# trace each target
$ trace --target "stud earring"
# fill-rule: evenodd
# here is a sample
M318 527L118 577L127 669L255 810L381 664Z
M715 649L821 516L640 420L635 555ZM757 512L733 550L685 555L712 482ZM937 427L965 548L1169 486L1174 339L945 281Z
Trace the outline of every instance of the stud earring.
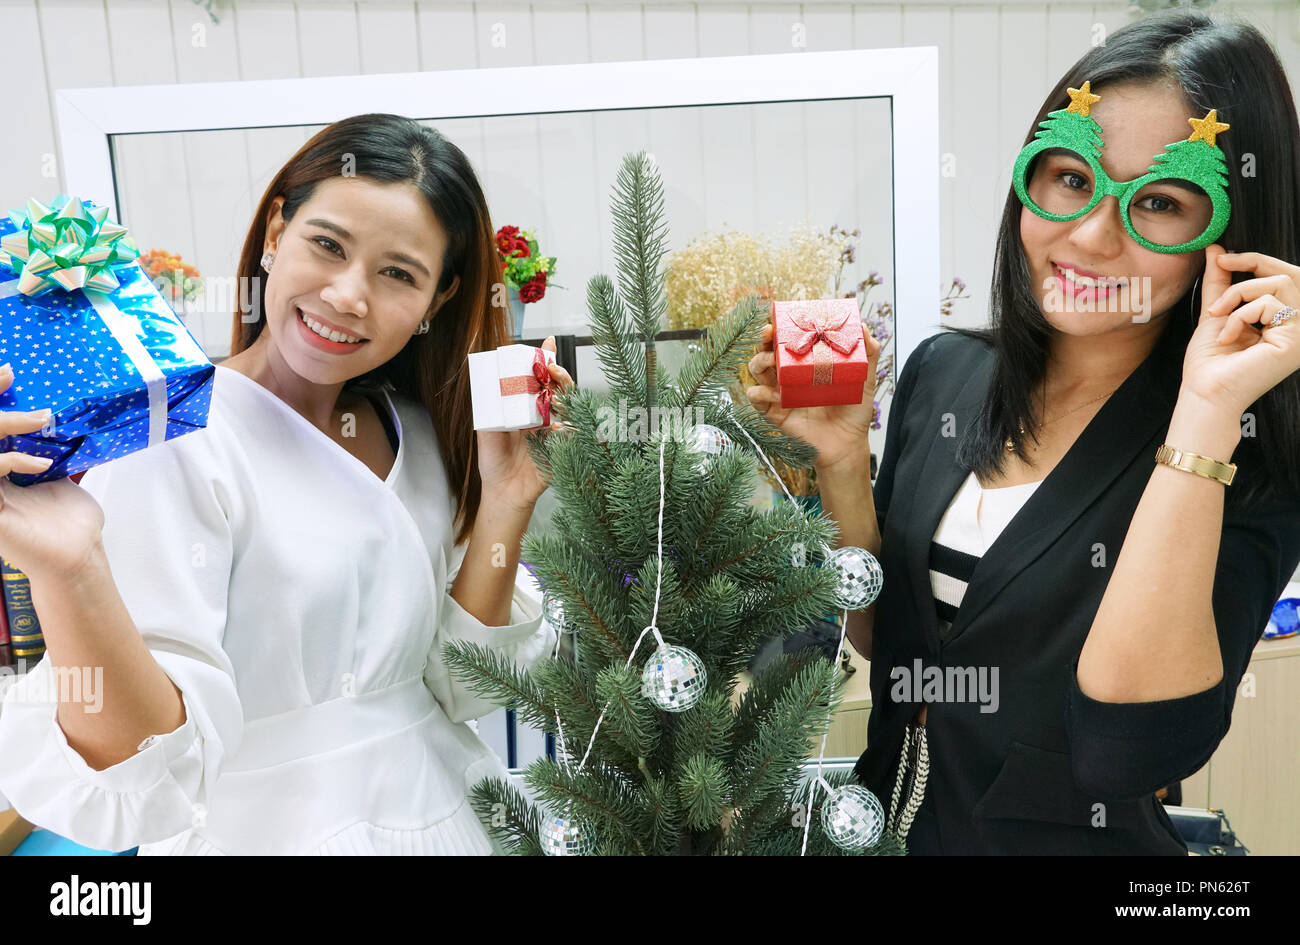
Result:
M270 270L274 261L274 254L267 252L261 258L260 263L262 268L269 273Z

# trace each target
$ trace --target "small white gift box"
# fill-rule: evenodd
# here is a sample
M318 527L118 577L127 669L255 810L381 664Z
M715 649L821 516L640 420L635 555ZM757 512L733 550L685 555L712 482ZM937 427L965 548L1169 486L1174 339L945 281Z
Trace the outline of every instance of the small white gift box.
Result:
M468 357L471 384L474 430L507 431L535 429L549 422L542 417L541 405L548 402L545 390L556 390L550 380L549 365L554 363L554 354L549 350L513 343L488 352L471 353Z

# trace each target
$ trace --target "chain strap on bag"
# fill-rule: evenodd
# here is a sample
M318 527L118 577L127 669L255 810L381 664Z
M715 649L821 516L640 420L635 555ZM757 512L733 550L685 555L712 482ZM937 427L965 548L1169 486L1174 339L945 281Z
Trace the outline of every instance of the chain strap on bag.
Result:
M889 813L886 822L886 829L893 833L900 845L904 845L916 814L924 798L928 778L929 766L928 744L924 726L909 721L906 727L895 784L892 793ZM908 798L899 811L899 801L904 794Z

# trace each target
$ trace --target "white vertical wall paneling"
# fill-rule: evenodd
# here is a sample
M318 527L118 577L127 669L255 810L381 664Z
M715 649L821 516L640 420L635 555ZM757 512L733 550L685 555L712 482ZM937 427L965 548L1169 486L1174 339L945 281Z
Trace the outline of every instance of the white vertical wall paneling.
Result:
M902 5L889 6L870 4L858 4L853 8L854 24L853 28L854 48L895 48L903 45L902 14Z
M361 72L365 74L413 72L420 70L417 27L415 5L411 2L376 2L372 1L357 4L358 41Z
M770 103L747 109L752 114L754 182L754 216L758 230L776 240L784 240L791 226L802 223L810 211L806 198L809 144L805 130L805 106L799 103ZM750 15L750 54L794 54L807 47L794 47L794 42L804 30L798 5L752 7ZM818 230L829 224L825 220L808 219Z
M957 310L957 324L984 322L996 224L1009 182L1007 162L1048 85L1088 48L1093 22L1111 32L1130 21L1126 3L1117 1L1081 8L1047 4L911 7L876 4L649 4L608 8L577 4L452 4L373 0L357 4L263 1L226 6L217 25L186 0L171 0L168 38L159 27L169 7L144 0L103 3L98 0L19 0L0 6L0 30L9 37L13 72L49 78L49 87L79 87L142 82L244 79L629 58L735 54L789 50L793 22L804 23L809 49L942 43L943 149L957 155L957 177L943 180L943 276L962 275L973 298ZM755 195L747 207L708 208L709 196L757 185L772 160L753 115L711 108L693 115L667 111L645 117L644 142L662 159L673 212L673 240L723 225L767 230L790 195ZM230 186L231 142L210 134L183 144L183 161L168 156L169 143L130 158L122 186L140 192L133 179L150 180L150 162L165 164L167 186L185 178L191 212L129 221L145 240L189 254L210 273L233 265L234 246L225 219L245 217L271 174L314 129L282 129L248 134L248 187L241 197ZM5 169L9 206L62 186L41 177L41 155L57 150L51 88L43 98L24 96L10 109L10 125L28 146L9 154ZM1293 77L1300 65L1297 13L1290 5L1262 2L1220 4L1266 32ZM800 106L805 211L824 225L826 193L839 183L821 168L828 152L812 146L828 113ZM587 173L578 162L552 172L551 144L538 139L535 187L564 188ZM581 263L589 252L571 223L549 218L537 225L557 233L566 258ZM445 126L482 172L487 154L470 121ZM731 143L731 154L670 173L669 165L687 163L694 141ZM614 164L592 155L601 178L594 199L607 205L609 185L625 147L610 145ZM600 252L607 244L607 207L602 205L593 239ZM197 19L206 25L207 49L193 47L191 27ZM506 46L493 47L491 26L498 21L507 26ZM880 211L855 195L860 220ZM575 24L586 19L592 24L582 50ZM581 309L580 299L560 294L567 314ZM974 75L983 83L976 98L962 77ZM868 129L857 129L855 151L867 144ZM540 321L549 299L532 309Z
M1094 25L1097 21L1094 10L1088 9L1048 7L1044 30L1044 39L1046 54L1046 76L1038 97L1040 103L1051 87L1078 61L1090 52L1093 47Z
M519 115L493 118L485 124L486 141L483 184L495 227L507 224L530 230L542 227L545 203L540 162L540 125L538 116ZM480 66L486 69L534 65L534 23L531 11L525 7L492 4L478 6L476 14ZM538 306L554 301L549 294L543 302L525 307L527 321L538 323Z
M952 137L952 122L953 102L949 91L951 87L950 61L942 52L952 48L951 12L944 8L919 7L905 11L903 22L903 46L936 46L940 50L938 86L939 92L939 144L940 154L951 152L955 146ZM940 262L939 271L942 279L950 281L955 263L955 253L950 222L951 211L942 198L947 195L940 189L940 240L938 249ZM937 329L941 319L940 312L926 313L926 321ZM942 188L943 177L935 184ZM906 207L898 207L899 212L906 212Z
M340 75L354 75L361 72L360 51L356 7L352 4L332 4L318 5L298 4L296 8L299 52L304 77Z
M264 2L253 5L236 6L229 26L236 32L240 79L245 80L299 77L303 75L299 55L297 20L293 4ZM251 129L246 135L248 153L250 208L255 208L271 178L307 138L306 128ZM224 18L220 27L227 28Z
M750 107L719 106L706 109L702 114L703 140L711 143L708 151L702 156L705 184L705 217L711 228L755 232L758 226L754 195L755 185L754 156L756 147L754 109ZM743 8L700 5L697 9L699 55L704 57L745 55L749 53L749 28L747 11ZM742 202L731 198L738 194L750 195Z
M862 167L871 155L879 153L879 145L867 124L859 122L854 128L854 165L857 169L858 190L856 199L857 225L866 237L861 244L862 251L858 258L864 261L860 268L877 269L885 283L873 288L867 298L870 309L882 301L894 301L894 278L892 256L878 255L874 247L882 237L870 234L875 230L887 233L892 247L893 208L882 206L873 200L869 182L871 175L863 172ZM901 5L890 7L859 4L853 8L853 47L861 49L880 48L896 48L903 45L903 18ZM883 451L890 407L888 402L882 410L881 429L871 431L870 446L879 456ZM882 123L889 119L892 106L884 102L880 111ZM895 379L903 365L896 362L894 370ZM868 262L867 258L880 259L879 263ZM892 175L892 160L888 169Z
M190 214L179 200L153 198L156 191L183 199L188 197L188 183L181 135L117 135L113 143L118 170L117 177L122 189L122 222L132 229L143 250L155 245L193 252L194 236ZM108 7L109 34L114 66L114 83L120 85L168 84L177 82L169 7L144 0L128 0Z
M246 135L242 130L177 135L183 142L189 187L188 205L193 234L192 247L164 246L181 253L187 262L199 265L204 276L227 284L235 276L238 256L253 210ZM177 80L183 83L237 81L240 77L236 30L229 24L212 24L206 13L188 0L171 0L171 17L176 56ZM202 342L206 350L226 355L229 345L235 299L200 298L200 302L210 302L185 317L192 334Z
M420 44L421 69L430 70L475 68L478 64L475 11L472 3L426 3L417 3L417 21Z
M601 113L595 118L592 148L594 190L598 209L596 224L598 263L596 270L616 278L615 258L612 248L612 228L610 210L612 189L625 154L643 149L649 150L649 116L644 110ZM594 5L589 10L590 62L635 61L644 59L644 43L642 35L642 11L638 8L597 9Z
M802 105L805 166L803 196L815 226L826 227L836 222L850 230L860 226L859 166L856 157L857 140L854 129L845 119L852 106L845 102L830 101ZM802 17L808 51L818 52L853 48L853 15L850 7L822 9L806 3ZM861 252L857 258L864 261L868 254ZM887 116L888 108L880 108L880 113Z
M427 71L472 69L479 65L476 44L466 39L474 36L475 22L472 4L425 4L416 4L420 68ZM433 124L464 152L480 175L485 171L484 125L482 119L462 119L453 121L437 121Z
M703 135L703 110L696 108L654 110L649 117L649 143L661 173L665 194L665 206L669 222L669 245L671 252L681 249L694 237L706 229L705 204L705 173L699 157ZM666 60L692 58L698 55L695 11L688 8L646 9L644 15L645 57L654 60ZM602 213L607 216L607 197L601 196Z
M995 66L990 62L999 46L999 27L996 7L955 9L952 18L952 35L961 38L946 54L954 86L945 104L952 118L951 149L954 177L941 179L941 195L947 198L943 210L951 230L954 255L952 274L966 281L968 299L954 305L951 325L978 326L988 322L989 286L995 240L1004 194L994 184L1000 171L998 119L1000 95Z
M879 121L857 121L852 126L855 141L853 152L857 178L856 217L854 225L862 230L859 257L864 275L872 269L879 271L883 284L873 288L868 298L869 305L895 301L895 279L892 260L894 223L891 181L893 173L891 147L882 147L880 126L887 137L892 137L892 103L883 101L868 112L873 115L879 114ZM853 11L853 48L896 48L905 46L903 6L857 5Z
M120 221L128 227L143 251L160 245L193 255L194 235L183 143L179 135L117 136L112 142L120 199L118 204ZM129 85L175 83L176 77L170 13L168 6L134 0L106 7L107 21L104 36L109 49L112 85ZM200 326L199 340L206 343Z
M1272 39L1281 59L1287 68L1291 86L1295 90L1300 72L1300 3L1287 6L1279 5L1273 9L1273 18L1275 29ZM1262 12L1256 22L1267 20L1267 14Z
M34 1L14 4L0 4L0 36L12 38L6 43L5 68L10 76L21 77L20 94L7 96L5 111L6 141L5 172L0 179L3 189L0 195L0 214L24 206L28 196L50 201L61 189L57 159L57 149L39 17ZM45 177L47 171L52 171L55 177Z
M115 85L109 45L106 39L108 27L101 4L89 5L82 0L42 0L38 9L50 95L48 106L55 125L55 137L58 141L53 92L61 88L95 88ZM95 36L94 42L77 42L71 38L80 36ZM6 49L22 45L21 41L6 43Z
M238 33L241 79L248 80L296 77L303 75L300 57L296 11L293 3L265 1L254 4L242 4L234 7L228 22ZM219 27L226 28L227 21L224 17Z
M599 196L591 186L595 171L591 142L595 123L603 118L589 114L545 115L538 118L538 173L542 195L540 218L522 223L526 228L535 228L542 253L558 257L555 281L565 288L549 288L542 301L526 306L525 330L529 336L538 336L543 329L563 325L583 325L586 321L585 287L590 276L598 271L600 259L598 235L592 223L601 213ZM534 46L537 65L578 63L587 62L591 41L585 9L555 9L539 6L533 13Z
M1004 195L1010 185L1012 165L1050 81L1054 81L1061 69L1053 67L1049 81L1046 48L1041 43L1028 45L1022 56L1002 56L1000 67L1001 102L996 152L998 176L987 179L1000 195ZM1008 8L1002 10L1000 16L1000 46L1005 49L1024 43L1024 36L1044 36L1047 23L1046 14L1039 8Z
M850 230L861 228L859 185L862 169L857 160L857 136L847 120L853 105L844 101L820 101L802 105L806 168L803 196L815 225L823 227L838 223ZM853 48L853 10L847 6L827 9L805 3L802 21L806 31L809 53ZM873 268L867 260L876 259L875 248L867 250L865 243L859 242L858 267L864 275ZM884 134L888 139L888 107L876 108L886 122ZM846 282L851 274L845 269Z

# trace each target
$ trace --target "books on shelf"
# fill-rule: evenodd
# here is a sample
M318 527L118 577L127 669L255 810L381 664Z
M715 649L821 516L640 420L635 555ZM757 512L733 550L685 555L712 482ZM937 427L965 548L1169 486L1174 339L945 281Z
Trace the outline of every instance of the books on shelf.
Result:
M0 666L17 666L20 672L41 660L45 650L42 632L32 601L30 583L26 575L0 555L0 582L3 588L3 616L0 621Z

